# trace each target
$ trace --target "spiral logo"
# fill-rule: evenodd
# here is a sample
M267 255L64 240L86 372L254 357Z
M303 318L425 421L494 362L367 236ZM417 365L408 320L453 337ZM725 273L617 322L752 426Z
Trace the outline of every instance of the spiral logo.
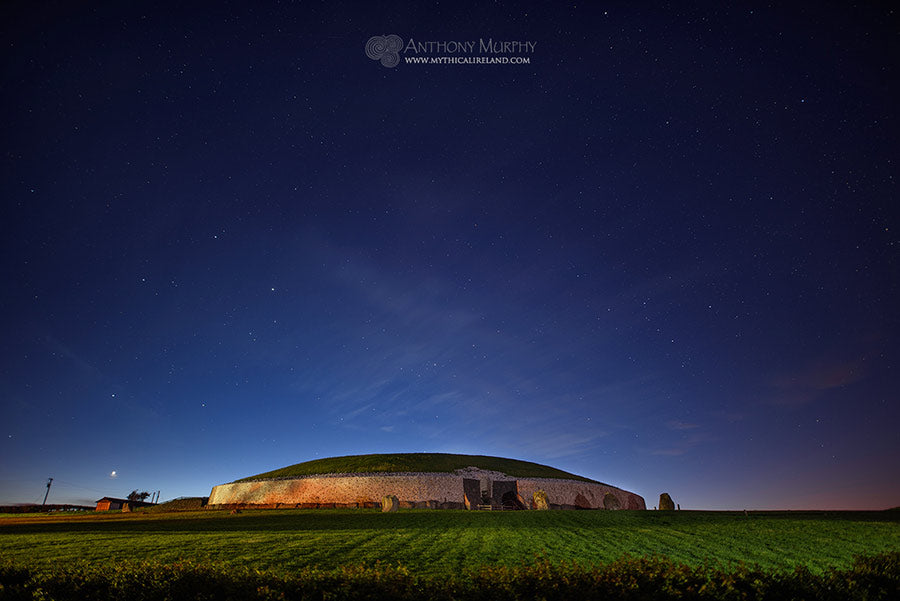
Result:
M400 61L399 53L403 46L403 41L399 36L391 34L386 36L373 36L366 42L365 49L366 56L373 60L379 60L383 66L388 68L395 67Z

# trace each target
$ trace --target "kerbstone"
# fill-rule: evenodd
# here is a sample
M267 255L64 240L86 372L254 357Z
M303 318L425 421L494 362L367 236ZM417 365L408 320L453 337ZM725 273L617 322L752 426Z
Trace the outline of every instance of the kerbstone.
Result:
M398 498L394 495L387 495L382 498L382 512L397 512L399 507L399 502Z

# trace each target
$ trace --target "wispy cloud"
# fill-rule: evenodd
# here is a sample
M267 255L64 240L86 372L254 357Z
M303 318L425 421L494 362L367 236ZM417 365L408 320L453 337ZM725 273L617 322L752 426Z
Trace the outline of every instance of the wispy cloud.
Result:
M69 360L83 375L100 378L102 376L97 368L61 341L51 335L46 335L45 341L50 350L54 353Z
M699 424L680 421L681 420L671 420L665 425L671 430L680 431L693 430L699 428Z
M715 440L714 436L700 432L698 432L668 445L647 450L647 454L658 456L680 456L688 454L696 447Z
M807 364L790 372L783 373L772 379L769 386L770 391L765 398L769 404L781 406L800 406L814 401L828 391L848 386L865 378L867 373L867 365L864 359L838 359L824 358Z
M324 243L314 249L324 264L337 266L329 272L333 283L364 303L364 321L340 320L339 341L329 340L330 347L365 347L365 352L341 352L339 362L325 356L297 382L297 393L315 392L323 407L347 428L400 433L413 440L431 441L436 449L455 441L465 447L466 440L480 448L521 449L519 454L549 460L590 455L603 448L612 431L635 428L634 419L642 420L642 410L670 391L661 390L660 375L651 371L618 373L613 366L617 358L597 354L604 333L577 335L547 317L548 311L539 310L532 330L528 328L529 309L518 307L516 327L506 328L503 316L509 314L508 299L462 292L457 282L435 277L407 278L393 270L380 270L375 262L349 249L337 249ZM703 274L694 271L663 278L653 286L662 290ZM513 287L535 281L528 273L516 284L518 273L503 274ZM697 426L686 422L673 422L674 430L691 430Z
M663 456L680 456L685 454L690 449L687 447L673 447L671 448L657 449L650 451L650 455Z
M580 457L592 454L598 448L603 445L602 441L608 434L602 431L573 433L569 431L561 431L557 429L553 431L545 432L538 431L534 432L533 436L521 442L530 454L551 460L555 459Z

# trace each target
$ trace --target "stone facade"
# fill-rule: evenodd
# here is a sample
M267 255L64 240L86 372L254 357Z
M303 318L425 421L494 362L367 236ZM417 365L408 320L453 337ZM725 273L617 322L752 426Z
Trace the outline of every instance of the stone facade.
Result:
M220 507L255 506L260 507L378 507L383 497L391 495L398 497L401 507L458 508L473 508L474 501L481 505L481 492L485 492L495 508L511 503L530 510L534 493L539 489L545 491L551 508L570 508L603 509L606 494L614 495L622 509L646 509L644 499L638 495L606 484L547 478L522 478L476 468L467 468L453 473L400 473L324 474L305 477L239 482L215 486L210 494L209 505Z

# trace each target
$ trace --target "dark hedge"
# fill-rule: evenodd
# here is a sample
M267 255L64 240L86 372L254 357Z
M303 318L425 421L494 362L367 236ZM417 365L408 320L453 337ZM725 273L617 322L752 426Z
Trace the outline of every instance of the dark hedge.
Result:
M450 578L416 576L401 566L353 566L331 571L309 568L291 574L184 562L171 564L142 563L113 566L72 566L41 572L7 562L0 564L0 599L121 601L182 600L361 600L365 599L509 601L522 600L717 600L818 600L831 601L900 599L900 551L856 558L851 568L815 574L802 567L791 571L766 570L741 565L730 569L685 566L663 558L623 558L608 564L596 566L556 564L543 560L515 567L484 567L475 572Z

